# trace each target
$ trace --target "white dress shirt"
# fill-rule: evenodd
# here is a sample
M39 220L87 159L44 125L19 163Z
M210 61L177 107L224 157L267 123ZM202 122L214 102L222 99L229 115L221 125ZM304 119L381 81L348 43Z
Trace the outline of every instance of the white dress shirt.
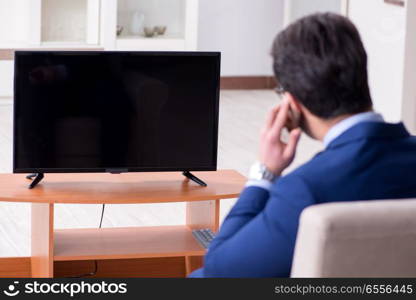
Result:
M324 143L325 148L329 146L329 144L349 129L358 124L364 122L384 122L383 117L379 114L371 111L371 112L360 113L347 118L337 123L332 127L330 129L325 136L323 140L323 145ZM249 180L246 185L246 187L250 186L254 186L266 189L266 190L270 190L273 184L272 182L265 180ZM278 178L274 179L278 181Z

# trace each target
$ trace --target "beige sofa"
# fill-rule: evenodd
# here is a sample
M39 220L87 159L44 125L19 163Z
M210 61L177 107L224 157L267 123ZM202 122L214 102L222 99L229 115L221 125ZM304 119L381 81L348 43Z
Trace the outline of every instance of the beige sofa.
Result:
M376 201L333 203L313 206L307 209L302 213L296 245L291 277L416 277L416 200L384 200Z

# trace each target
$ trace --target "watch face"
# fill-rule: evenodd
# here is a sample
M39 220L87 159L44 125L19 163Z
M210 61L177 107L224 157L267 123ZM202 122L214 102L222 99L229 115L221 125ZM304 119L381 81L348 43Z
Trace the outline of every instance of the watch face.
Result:
M272 181L275 179L275 175L268 170L267 167L262 164L259 163L255 163L257 164L253 165L250 171L250 179L255 180L265 180Z
M261 164L260 167L260 171L262 175L263 177L267 171L267 168L265 166Z

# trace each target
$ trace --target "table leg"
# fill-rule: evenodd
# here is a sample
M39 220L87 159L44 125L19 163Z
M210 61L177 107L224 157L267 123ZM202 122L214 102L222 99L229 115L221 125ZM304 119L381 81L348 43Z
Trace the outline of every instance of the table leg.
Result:
M185 257L186 276L187 276L195 270L203 266L203 257L201 256L189 256Z
M196 229L203 229L208 228L215 232L217 232L219 228L220 202L220 200L216 199L218 200L205 201L187 202L186 217L186 224L191 230ZM185 256L186 272L188 276L192 271L193 271L203 266L203 256Z
M32 247L31 262L31 275L35 278L53 278L53 258L54 240L53 242L54 205L47 203L32 203L32 225L31 232L32 230L31 243Z
M186 216L186 220L187 226L191 229L203 229L208 228L214 231L214 232L218 231L219 227L220 201L221 200L212 200L210 201L205 201L187 202Z

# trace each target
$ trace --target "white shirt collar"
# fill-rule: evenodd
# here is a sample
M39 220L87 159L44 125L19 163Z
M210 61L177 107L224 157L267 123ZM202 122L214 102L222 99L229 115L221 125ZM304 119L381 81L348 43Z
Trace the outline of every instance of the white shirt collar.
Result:
M332 127L328 132L324 138L323 142L325 147L326 147L334 140L349 129L358 124L364 122L384 122L383 118L380 114L373 112L364 112L366 113L361 113L354 115L339 122Z

